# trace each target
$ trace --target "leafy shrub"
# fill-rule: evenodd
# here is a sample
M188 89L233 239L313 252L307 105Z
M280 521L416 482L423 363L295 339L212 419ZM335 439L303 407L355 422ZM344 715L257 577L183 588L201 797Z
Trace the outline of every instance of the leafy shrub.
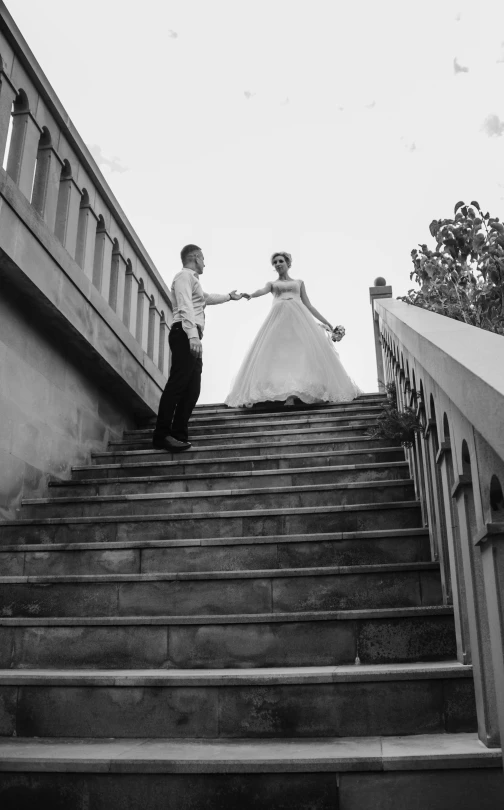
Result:
M387 399L382 411L377 418L377 425L368 431L368 435L372 438L386 439L391 441L395 444L399 443L406 447L411 447L415 439L415 434L423 429L421 424L414 410L408 407L401 411L398 409L396 385L393 382L386 385Z
M430 233L436 241L436 248L431 251L425 243L411 253L414 269L409 276L420 286L420 290L410 290L400 300L504 336L504 226L499 219L483 213L478 203L474 201L468 206L462 201L455 204L454 219L433 220L430 226Z

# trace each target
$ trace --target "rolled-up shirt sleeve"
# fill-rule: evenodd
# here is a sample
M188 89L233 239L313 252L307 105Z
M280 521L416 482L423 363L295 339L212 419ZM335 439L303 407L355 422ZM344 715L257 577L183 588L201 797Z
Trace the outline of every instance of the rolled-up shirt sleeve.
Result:
M204 293L205 303L207 305L214 305L224 303L230 301L230 294L210 294Z
M192 295L192 282L191 275L186 272L182 272L175 277L173 284L173 290L176 300L176 304L183 328L189 338L199 337L195 319Z

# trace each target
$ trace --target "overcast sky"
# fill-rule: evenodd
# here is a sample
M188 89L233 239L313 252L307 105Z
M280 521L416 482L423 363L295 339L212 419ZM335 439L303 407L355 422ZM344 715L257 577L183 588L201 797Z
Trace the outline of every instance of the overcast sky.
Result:
M7 0L7 5L27 41L167 284L180 267L179 249L190 241L202 246L207 264L202 283L208 292L253 291L275 276L268 259L274 249L293 253L292 275L305 281L311 301L331 322L344 324L348 333L338 348L346 368L365 391L377 390L368 289L377 275L385 276L397 296L409 289L410 251L420 242L430 242L428 226L432 219L450 216L458 199L477 200L495 216L504 217L504 2L500 0L360 0L143 0L142 4L128 0ZM202 401L223 401L244 353L271 305L270 296L255 301L231 303L207 309Z

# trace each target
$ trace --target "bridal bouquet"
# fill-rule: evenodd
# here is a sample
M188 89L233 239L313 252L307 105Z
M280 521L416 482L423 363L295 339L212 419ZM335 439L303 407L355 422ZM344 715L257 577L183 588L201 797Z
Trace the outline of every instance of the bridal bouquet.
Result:
M327 335L333 342L337 342L341 341L344 336L346 332L345 328L341 325L336 326L331 332L330 328L326 325L321 323L319 325L326 331Z
M345 328L341 325L337 325L333 330L331 334L331 337L332 341L337 342L341 341L342 339L345 335Z

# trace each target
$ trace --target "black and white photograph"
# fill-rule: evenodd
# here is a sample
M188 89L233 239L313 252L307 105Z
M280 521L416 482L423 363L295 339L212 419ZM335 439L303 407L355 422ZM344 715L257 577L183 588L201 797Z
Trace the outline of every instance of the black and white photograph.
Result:
M4 810L504 810L504 3L500 0L126 0L0 0L0 807Z

